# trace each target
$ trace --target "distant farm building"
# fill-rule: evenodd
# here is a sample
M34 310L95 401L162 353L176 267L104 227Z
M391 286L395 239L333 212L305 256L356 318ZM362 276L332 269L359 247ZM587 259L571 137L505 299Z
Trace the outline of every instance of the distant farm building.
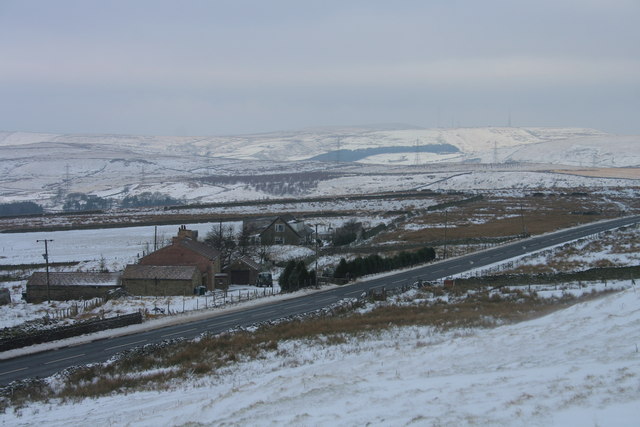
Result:
M199 270L196 266L166 266L144 265L129 265L125 268L122 278L122 285L130 295L151 296L190 295L201 285L202 276Z
M216 274L220 273L221 268L220 263L220 253L215 249L203 243L198 241L198 231L188 230L185 226L181 226L178 231L178 235L172 239L171 245L162 248L145 256L139 260L139 265L156 266L196 266L200 274L198 281L198 286L203 285L209 290L215 289L215 282L214 278Z
M121 287L119 273L63 272L50 272L47 287L47 273L43 272L35 272L28 280L26 285L25 300L30 303L37 303L45 301L49 299L59 301L86 299L101 297L107 297L109 292Z
M275 219L265 228L259 233L259 240L262 245L300 245L312 243L314 230L302 221L289 216L280 216Z

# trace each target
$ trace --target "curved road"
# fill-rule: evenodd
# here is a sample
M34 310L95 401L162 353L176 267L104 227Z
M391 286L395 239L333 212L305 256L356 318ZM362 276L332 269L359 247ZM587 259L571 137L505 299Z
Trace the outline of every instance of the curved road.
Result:
M93 341L88 343L70 346L0 361L0 385L5 385L13 381L33 377L45 377L70 366L105 361L118 352L138 346L177 337L192 338L206 331L215 333L222 332L236 326L245 326L282 317L310 312L330 305L342 299L358 297L367 291L384 288L391 289L413 284L418 280L433 281L553 246L615 228L640 223L640 215L594 223L522 240L476 253L430 264L378 278L356 282L352 284L286 300L267 302L261 305L218 314L214 313L208 318L127 335Z

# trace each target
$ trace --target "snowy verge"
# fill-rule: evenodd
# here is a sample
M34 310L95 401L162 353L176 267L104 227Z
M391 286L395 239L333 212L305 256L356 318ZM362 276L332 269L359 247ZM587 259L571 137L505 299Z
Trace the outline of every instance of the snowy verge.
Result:
M156 426L161 425L270 425L287 426L310 425L324 426L389 425L537 425L554 426L579 425L635 426L640 415L640 353L637 348L640 343L640 293L634 288L575 305L534 320L487 329L456 329L443 332L426 326L408 326L350 339L342 344L332 345L304 340L280 342L277 349L263 358L238 363L209 377L197 377L169 386L168 390L137 392L69 403L39 403L2 415L7 424L63 426L90 422L100 425Z
M306 289L293 293L282 294L243 302L237 304L214 308L210 310L201 310L148 320L140 324L88 334L47 343L39 344L23 348L0 352L0 361L29 354L41 352L59 348L73 346L99 340L129 335L161 328L210 318L247 309L247 308L270 304L274 302L298 298L310 294L324 291L336 285L329 285L316 289Z

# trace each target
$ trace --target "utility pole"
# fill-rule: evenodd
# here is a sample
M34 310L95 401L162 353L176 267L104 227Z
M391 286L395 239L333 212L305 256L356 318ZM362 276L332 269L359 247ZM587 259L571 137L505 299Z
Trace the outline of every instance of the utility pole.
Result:
M45 252L43 255L46 265L46 273L47 293L47 301L50 302L50 284L49 265L48 246L48 242L53 242L53 240L51 239L43 239L41 240L37 240L37 242L44 242L45 248Z
M494 141L493 156L493 160L494 168L496 164L497 166L498 160L498 154L497 141Z
M445 208L445 220L444 239L444 244L443 255L443 259L446 259L447 255L447 232L448 222L447 211Z
M520 213L522 229L522 236L524 239L527 235L527 232L524 217L524 212L523 205L524 204L520 203Z
M315 224L315 288L318 288L318 224Z

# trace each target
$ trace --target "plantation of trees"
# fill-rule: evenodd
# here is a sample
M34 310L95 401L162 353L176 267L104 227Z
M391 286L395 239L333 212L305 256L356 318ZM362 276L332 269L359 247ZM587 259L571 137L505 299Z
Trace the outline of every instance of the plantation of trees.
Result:
M177 205L183 202L170 196L159 192L144 192L138 195L131 195L127 196L122 200L121 205L122 208L150 207L167 206Z
M12 203L8 203L0 204L0 216L9 216L26 215L39 214L43 213L43 208L39 205L33 202L14 202Z
M366 257L358 257L350 261L346 261L343 257L340 261L334 273L334 278L352 279L366 275L378 273L411 266L431 261L435 259L435 250L430 247L426 247L414 252L408 252L404 251L393 257L382 257L376 254L370 255Z
M302 261L292 261L294 260L288 262L284 270L279 278L279 284L282 292L292 292L302 288L315 286L316 282L316 274L315 270L308 271L304 262Z

